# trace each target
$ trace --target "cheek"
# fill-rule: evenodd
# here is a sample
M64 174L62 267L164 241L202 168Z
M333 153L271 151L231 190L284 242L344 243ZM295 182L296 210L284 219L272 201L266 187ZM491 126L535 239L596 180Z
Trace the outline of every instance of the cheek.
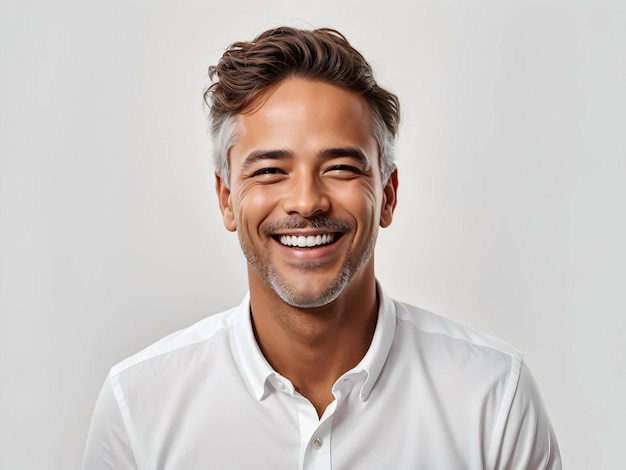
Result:
M382 191L378 190L375 186L367 183L361 183L356 187L350 188L346 187L341 190L336 192L337 197L344 209L351 213L355 218L359 219L359 224L367 224L368 222L377 225L380 214L380 209L382 202Z
M245 225L252 226L260 224L272 211L276 205L276 196L273 191L259 190L261 188L247 187L239 191L237 195L236 201L234 201L236 224L244 223Z

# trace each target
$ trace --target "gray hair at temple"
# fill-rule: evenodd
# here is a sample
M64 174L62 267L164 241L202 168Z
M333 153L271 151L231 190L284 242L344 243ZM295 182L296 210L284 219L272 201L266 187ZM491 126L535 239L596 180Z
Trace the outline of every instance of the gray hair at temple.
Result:
M251 42L235 42L226 50L216 66L209 67L209 77L213 83L204 91L204 99L209 108L209 116L214 147L213 154L215 169L228 188L229 182L229 170L228 153L235 141L238 129L236 115L249 109L254 105L266 90L285 79L298 77L318 80L340 86L364 97L371 111L372 121L372 134L378 145L382 180L384 184L395 167L394 145L400 122L400 104L396 95L379 86L373 78L372 68L361 54L351 46L345 37L336 30L325 28L313 30L302 30L289 27L280 27L263 32Z

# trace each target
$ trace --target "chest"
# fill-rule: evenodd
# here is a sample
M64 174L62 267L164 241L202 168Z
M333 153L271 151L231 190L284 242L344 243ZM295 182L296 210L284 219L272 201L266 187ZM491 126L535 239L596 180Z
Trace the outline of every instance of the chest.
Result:
M457 406L442 406L435 390L427 384L387 383L385 387L376 388L366 400L361 399L358 388L353 388L331 404L320 420L312 404L303 397L274 390L259 402L245 386L221 386L214 380L192 386L193 394L185 397L173 387L171 393L160 395L160 400L134 407L133 425L137 431L133 442L139 467L149 469L266 468L279 469L343 469L482 468L482 443L488 433L475 410L481 410L477 403L471 403L460 392Z

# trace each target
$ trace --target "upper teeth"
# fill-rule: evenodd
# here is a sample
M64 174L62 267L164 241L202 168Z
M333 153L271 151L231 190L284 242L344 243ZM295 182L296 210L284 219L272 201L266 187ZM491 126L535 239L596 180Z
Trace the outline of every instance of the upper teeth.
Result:
M312 247L326 244L331 243L334 239L334 234L330 232L330 234L302 236L295 236L283 235L279 236L279 240L281 244L288 246L308 247Z

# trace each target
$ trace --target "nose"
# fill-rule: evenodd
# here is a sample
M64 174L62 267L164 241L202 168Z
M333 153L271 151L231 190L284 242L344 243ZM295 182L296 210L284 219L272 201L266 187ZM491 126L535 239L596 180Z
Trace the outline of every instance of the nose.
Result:
M305 175L307 176L294 177L286 195L285 194L283 206L285 211L289 214L298 214L303 217L310 217L327 212L330 208L330 200L322 182L317 175Z

